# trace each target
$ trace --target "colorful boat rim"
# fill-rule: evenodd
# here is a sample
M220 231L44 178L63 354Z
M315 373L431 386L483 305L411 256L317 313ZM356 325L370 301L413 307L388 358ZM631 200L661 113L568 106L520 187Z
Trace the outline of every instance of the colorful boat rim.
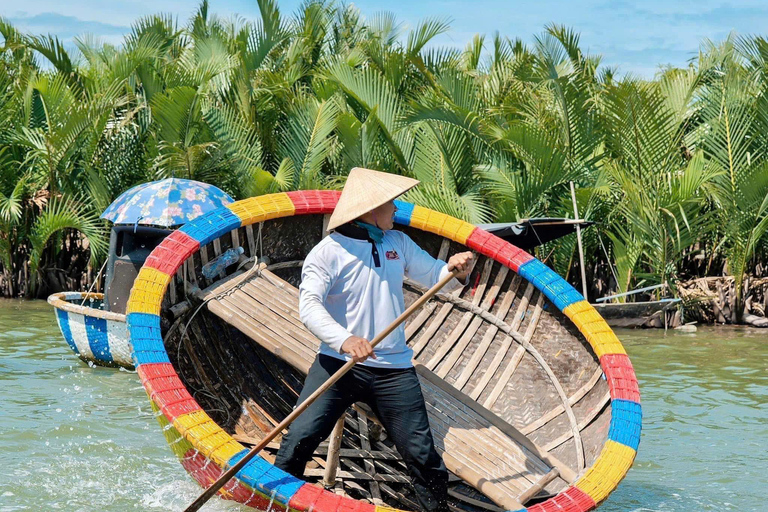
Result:
M275 218L306 214L330 214L340 195L335 191L299 191L259 196L239 201L195 219L167 237L150 255L134 283L127 308L127 318L135 365L167 438L181 442L170 445L189 472L192 466L205 468L203 477L196 477L201 485L210 485L222 471L236 463L249 451L214 422L188 392L170 362L161 337L159 312L164 294L173 274L200 247L234 229ZM597 459L569 488L544 502L519 510L533 512L564 511L581 512L593 509L614 490L632 465L639 445L642 417L638 385L634 371L624 348L609 326L583 296L562 278L533 256L471 224L432 210L397 200L396 223L434 233L458 242L507 266L534 285L562 311L585 337L598 358L610 390L611 419L608 437ZM222 496L262 509L270 506L290 510L324 512L341 511L389 512L390 508L372 505L330 492L287 474L260 457L254 457L221 492Z
M134 366L131 356L133 350L129 340L125 315L107 311L93 306L95 301L99 305L103 304L103 293L62 292L50 295L46 301L54 307L58 324L63 336L74 353L84 361L104 366L118 366L133 370Z

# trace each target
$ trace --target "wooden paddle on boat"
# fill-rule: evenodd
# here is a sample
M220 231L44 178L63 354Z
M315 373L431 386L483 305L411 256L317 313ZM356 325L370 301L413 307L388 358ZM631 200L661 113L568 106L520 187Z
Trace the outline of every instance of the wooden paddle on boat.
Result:
M213 496L255 456L260 452L278 435L286 428L320 396L356 364L355 360L350 360L335 373L321 386L299 405L281 422L256 445L239 461L225 472L221 477L203 492L193 503L186 508L184 512L195 512ZM371 341L371 346L374 347L384 339L411 315L455 277L458 272L453 270L420 297L397 318Z

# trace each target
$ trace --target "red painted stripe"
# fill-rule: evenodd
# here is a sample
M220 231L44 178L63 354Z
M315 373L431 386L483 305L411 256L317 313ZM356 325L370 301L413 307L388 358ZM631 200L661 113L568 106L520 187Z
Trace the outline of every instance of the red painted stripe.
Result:
M142 382L153 378L162 377L176 376L175 368L169 363L149 363L138 366L137 372Z
M191 399L168 404L161 407L162 412L171 423L180 416L193 412L202 410L198 403L194 399Z
M338 507L337 512L376 512L376 506L370 503L345 497L340 502Z
M336 206L340 193L339 191L325 190L310 190L308 191L297 191L287 192L287 194L295 206L295 215L310 214L328 214L332 213Z
M155 269L168 275L173 275L186 259L199 249L199 242L183 232L176 230L167 237L155 248L147 259L144 265Z
M179 378L174 376L175 377L157 377L149 380L144 383L145 387L150 394L151 395L162 392L178 390L187 390Z
M314 509L314 504L322 493L325 492L322 488L306 483L305 483L294 495L289 502L289 508L303 512L309 510L310 508Z
M139 366L138 373L147 393L171 423L179 416L192 412L202 410L198 403L192 398L179 378L171 363L152 363Z
M466 244L469 248L477 251L482 254L492 258L509 267L516 272L521 265L533 259L533 256L500 238L480 228L476 228L468 238Z
M307 511L320 512L375 512L376 508L375 505L335 494L316 486L308 484L304 484L291 499L289 503L290 508L303 512Z
M160 408L162 412L171 423L178 417L184 414L191 412L203 410L185 389L178 390L164 391L153 393L150 397Z
M633 367L628 356L624 354L605 354L600 359L601 366L605 374L609 385L611 399L621 399L640 403L640 395L638 383Z
M528 512L585 512L596 507L595 501L585 493L576 487L570 487L570 488L554 497L544 502L527 508Z

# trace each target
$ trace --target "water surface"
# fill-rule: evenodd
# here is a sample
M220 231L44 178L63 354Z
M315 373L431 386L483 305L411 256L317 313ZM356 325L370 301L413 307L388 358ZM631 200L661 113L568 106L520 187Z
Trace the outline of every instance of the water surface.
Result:
M169 450L135 372L87 366L72 354L57 327L52 308L44 302L0 301L0 512L23 510L91 511L182 510L200 491ZM768 332L755 329L705 328L692 335L652 330L619 332L639 376L644 417L643 434L637 459L629 475L601 508L601 512L700 511L756 511L768 509L761 494L768 483L768 457L765 446L768 436ZM213 500L205 510L218 511L250 510L222 500Z

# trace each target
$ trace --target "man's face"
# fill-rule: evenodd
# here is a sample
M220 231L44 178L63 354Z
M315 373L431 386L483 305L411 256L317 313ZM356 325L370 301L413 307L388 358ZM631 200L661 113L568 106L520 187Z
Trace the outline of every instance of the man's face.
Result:
M394 216L397 209L392 199L386 203L378 207L371 211L371 216L373 221L372 224L376 225L383 230L391 230L394 226Z

